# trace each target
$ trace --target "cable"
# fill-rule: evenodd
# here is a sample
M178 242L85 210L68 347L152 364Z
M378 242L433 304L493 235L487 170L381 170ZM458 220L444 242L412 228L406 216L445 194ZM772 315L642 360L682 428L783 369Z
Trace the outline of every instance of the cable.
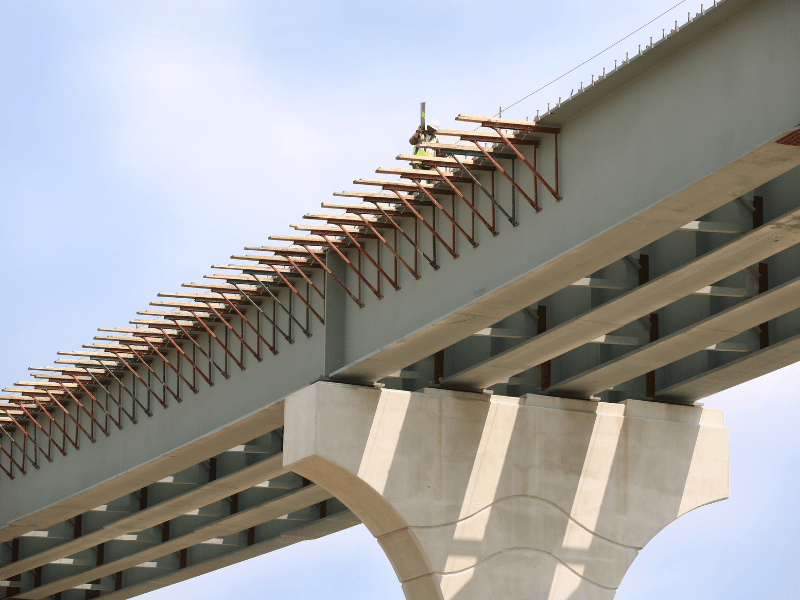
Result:
M516 105L551 85L562 78L578 69L599 56L646 27L687 1L688 0L681 0L681 1L629 34L575 67L531 93L501 110L506 110ZM502 111L494 115L499 117Z

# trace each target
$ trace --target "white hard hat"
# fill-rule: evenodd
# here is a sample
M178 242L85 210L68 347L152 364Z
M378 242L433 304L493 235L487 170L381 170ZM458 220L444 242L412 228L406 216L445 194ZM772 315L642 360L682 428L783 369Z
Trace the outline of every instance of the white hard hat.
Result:
M434 119L430 122L429 127L431 128L435 131L436 131L440 128L440 124L438 120Z

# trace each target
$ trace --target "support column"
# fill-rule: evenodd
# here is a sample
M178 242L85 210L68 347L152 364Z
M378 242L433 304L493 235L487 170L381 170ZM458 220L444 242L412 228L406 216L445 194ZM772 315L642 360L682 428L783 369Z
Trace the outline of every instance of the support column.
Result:
M728 430L723 426L723 411L632 400L620 405L531 395L516 399L427 389L422 394L319 382L286 398L284 465L327 489L349 507L377 538L393 566L408 600L482 600L488 598L563 600L611 599L638 551L666 525L691 509L728 497Z

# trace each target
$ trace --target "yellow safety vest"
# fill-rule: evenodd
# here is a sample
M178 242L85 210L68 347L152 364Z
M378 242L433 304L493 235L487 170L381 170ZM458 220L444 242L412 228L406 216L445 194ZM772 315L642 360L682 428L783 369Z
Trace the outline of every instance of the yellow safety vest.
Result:
M431 148L424 148L416 145L413 153L415 156L426 157L435 157L435 150ZM425 140L429 142L433 141L438 142L437 136L425 136L430 139ZM417 161L413 161L411 165L417 165L422 164Z

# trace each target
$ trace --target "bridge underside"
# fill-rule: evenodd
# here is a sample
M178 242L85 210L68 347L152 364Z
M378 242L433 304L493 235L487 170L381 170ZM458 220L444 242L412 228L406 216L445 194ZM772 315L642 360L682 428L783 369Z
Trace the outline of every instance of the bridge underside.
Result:
M143 472L121 475L115 485L121 489L141 481L144 485L133 492L104 500L96 506L97 496L86 495L78 501L64 502L59 508L64 514L77 515L49 527L31 530L3 546L0 573L7 598L60 598L64 600L83 600L90 597L128 598L302 541L319 538L361 522L331 493L285 468L283 462L283 401L267 409L244 426L187 448L185 452L159 459L149 465L149 473L172 472L151 482ZM228 446L232 435L248 438L198 463L193 456L207 454L212 447Z
M724 0L536 122L458 116L481 130L449 131L459 144L430 143L442 155L423 159L420 165L377 169L400 177L399 181L357 180L377 192L340 192L363 204L322 204L344 213L306 215L314 224L295 226L309 235L274 237L293 246L247 248L260 254L233 255L247 264L218 265L208 281L183 284L190 290L164 294L127 327L106 329L85 349L64 353L54 366L33 369L35 381L20 381L0 398L0 585L7 598L126 598L305 539L319 537L363 521L374 530L373 515L309 469L286 460L285 400L320 381L374 395L440 403L445 396L486 407L515 404L538 414L547 402L583 407L576 412L626 411L645 402L649 410L695 415L701 398L800 360L800 71L800 9L785 0ZM535 412L522 398L538 398ZM768 41L783 40L780 53Z

